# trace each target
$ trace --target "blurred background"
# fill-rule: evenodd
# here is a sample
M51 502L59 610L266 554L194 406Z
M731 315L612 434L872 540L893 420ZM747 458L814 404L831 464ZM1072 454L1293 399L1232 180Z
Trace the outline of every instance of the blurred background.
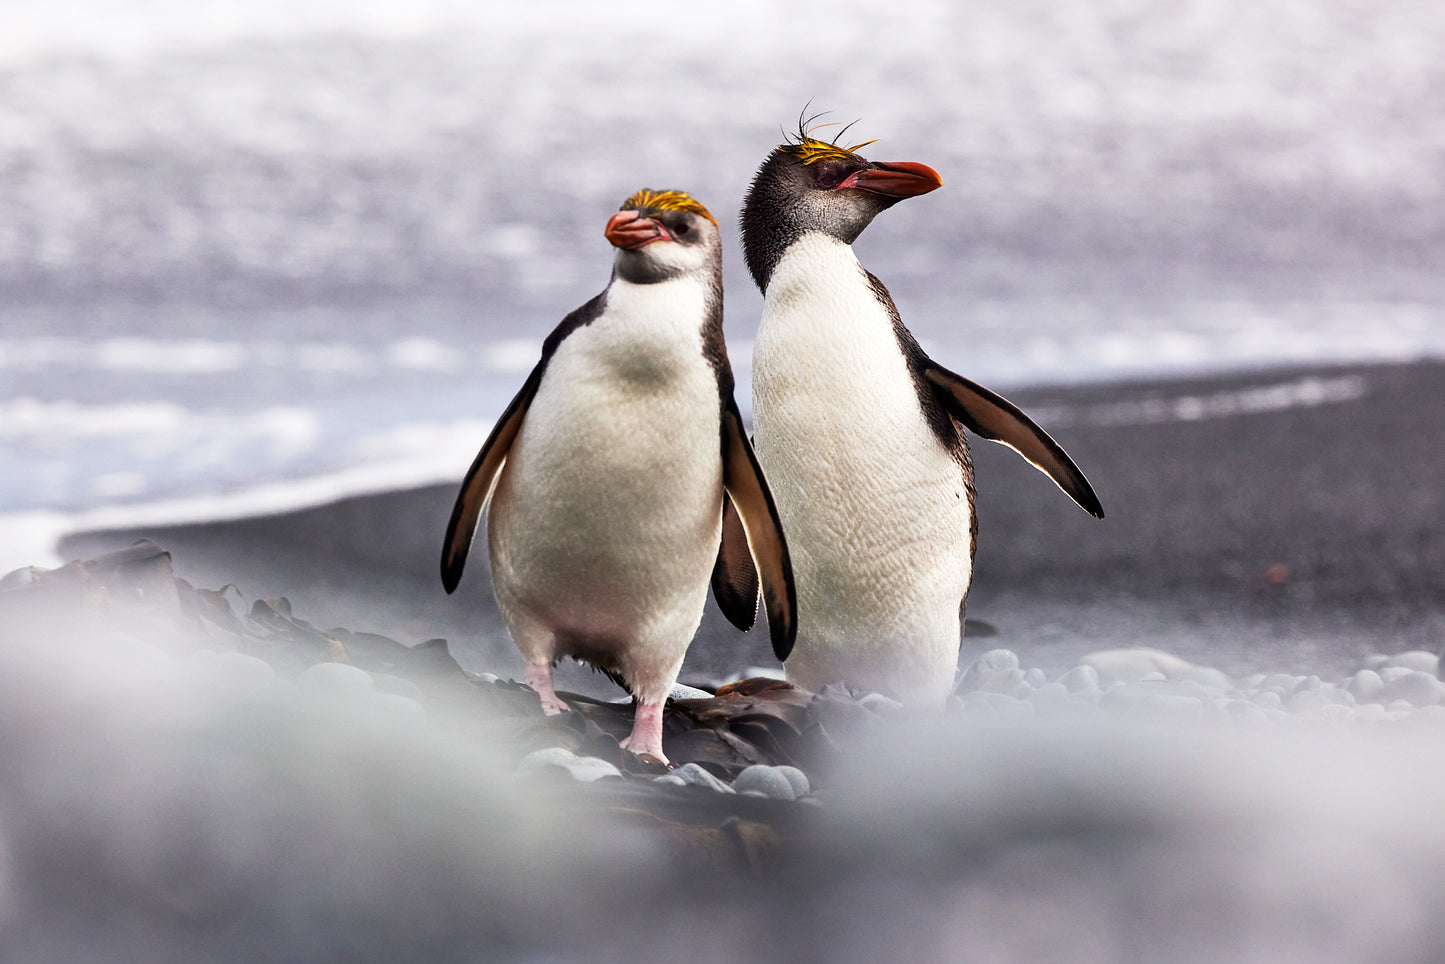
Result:
M601 228L639 186L685 188L711 207L725 234L727 332L742 406L761 299L743 270L734 219L754 168L809 105L875 143L867 156L933 165L944 188L889 210L855 246L935 359L1022 402L1079 461L1109 513L1096 522L1008 451L978 443L980 545L961 665L976 664L964 710L936 720L903 717L878 745L817 776L825 806L778 818L808 834L744 888L648 845L634 815L615 820L522 786L505 742L480 739L435 706L402 718L382 675L328 695L229 652L213 635L170 646L151 597L88 591L53 620L0 620L0 952L6 961L473 960L744 960L808 945L818 960L977 959L1423 961L1443 960L1439 649L1445 644L1445 263L1445 6L1416 0L806 0L704 4L563 0L0 0L0 571L94 556L146 534L171 551L176 573L237 603L286 594L298 619L417 641L442 635L466 668L517 676L522 663L491 603L484 553L476 553L456 598L441 592L436 557L457 482L556 322L606 284L612 255ZM772 662L765 633L740 636L710 610L682 678L702 682ZM1157 646L1200 666L1134 653L1136 686L1049 684L1091 651ZM569 664L558 685L614 699L612 683Z
M1240 416L1319 409L1311 445L1330 435L1331 407L1381 397L1378 381L1341 367L1438 360L1445 355L1445 10L1404 0L1086 0L1082 2L737 2L686 9L668 3L543 0L519 6L440 0L134 0L0 0L0 568L59 562L62 534L249 518L458 479L557 320L606 284L611 257L601 227L623 198L642 185L687 189L711 207L725 231L727 330L743 408L760 297L743 271L733 222L753 169L806 107L852 127L875 159L925 161L941 173L944 189L888 212L857 243L860 259L889 285L907 323L942 364L1031 402L1094 478L1112 519L1078 531L1077 543L1105 546L1082 568L1151 578L1151 552L1278 529L1280 552L1221 563L1239 584L1291 581L1305 565L1286 551L1299 525L1323 531L1379 495L1364 478L1318 514L1297 520L1289 468L1315 460L1287 418L1262 433ZM400 552L390 575L429 586L449 495L437 494L424 513L387 503L293 531L354 543L381 534L352 557ZM1391 453L1414 452L1438 429L1441 400L1406 381L1358 432L1401 429ZM1034 572L1049 559L1053 515L1076 511L1031 477L1019 509L981 508L1035 533ZM1170 500L1189 501L1200 475L1192 462L1256 439L1178 532ZM1425 462L1390 489L1410 502L1409 539L1439 507ZM1261 452L1294 461L1256 479L1247 462ZM1206 439L1168 426L1225 420ZM1114 621L1074 634L1131 639ZM1335 451L1345 468L1389 458ZM1436 608L1441 597L1433 582L1410 589ZM1225 505L1238 488L1259 496L1236 510ZM1397 565L1416 573L1433 548ZM1224 387L1182 379L1246 379Z

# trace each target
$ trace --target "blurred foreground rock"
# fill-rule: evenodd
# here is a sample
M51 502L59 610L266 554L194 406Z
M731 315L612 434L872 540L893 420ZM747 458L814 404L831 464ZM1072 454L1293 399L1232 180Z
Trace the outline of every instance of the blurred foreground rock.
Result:
M759 860L767 842L788 834L797 809L783 766L809 782L802 770L819 773L834 752L833 730L855 732L877 718L872 710L840 688L815 697L777 679L753 678L725 685L706 698L671 700L665 713L664 744L674 766L706 775L727 793L716 793L701 779L666 777L668 767L622 751L617 742L631 731L632 703L608 702L572 693L562 693L574 712L545 717L533 692L523 684L462 670L441 638L408 645L382 635L340 628L321 629L298 617L285 597L246 602L237 588L199 589L173 574L169 553L148 539L128 548L50 570L20 569L0 582L0 635L23 645L45 645L47 640L97 639L113 647L158 646L174 654L239 654L319 694L358 688L415 704L430 718L516 765L528 758L530 776L566 775L565 805L615 813L647 824L686 850L748 866ZM730 784L746 770L757 787L782 787L788 791L732 793ZM227 671L242 674L257 670L234 660ZM558 754L538 763L544 749Z

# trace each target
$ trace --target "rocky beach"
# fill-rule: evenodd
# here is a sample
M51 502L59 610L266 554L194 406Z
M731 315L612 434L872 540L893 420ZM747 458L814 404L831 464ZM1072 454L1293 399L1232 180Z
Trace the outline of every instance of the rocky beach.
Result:
M75 534L62 545L69 566L13 572L0 590L5 792L0 947L7 960L665 960L748 961L778 955L834 961L992 954L1008 959L1429 961L1445 946L1432 895L1445 883L1445 841L1436 818L1445 741L1437 451L1420 443L1445 397L1441 365L1270 372L1219 380L1055 391L1023 398L1093 475L1109 518L1089 520L1008 453L977 445L984 535L957 691L942 714L843 689L810 695L769 678L766 641L735 633L710 615L682 678L701 687L670 702L664 735L672 772L618 751L631 711L611 683L580 668L562 678L575 712L543 718L479 578L471 598L449 599L434 582L436 532L452 496L446 487L396 493L281 516L205 526Z
M1445 958L1438 894L1445 890L1444 486L1445 212L1445 14L1427 5L1358 1L912 3L906 13L863 0L712 5L231 0L0 0L0 962L26 964L245 962L1003 961L1432 964ZM710 604L663 722L670 771L619 750L632 710L606 676L566 663L556 678L573 712L544 718L495 607L483 552L452 597L441 590L437 558L458 481L557 321L607 283L606 218L639 186L686 189L717 214L724 247L725 327L743 415L761 300L742 263L734 219L752 173L801 111L827 111L881 157L929 164L944 186L881 217L856 247L930 357L1020 403L1072 454L1108 512L1093 520L1007 449L975 443L980 539L956 688L944 708L902 707L873 693L788 687L763 633L737 633Z

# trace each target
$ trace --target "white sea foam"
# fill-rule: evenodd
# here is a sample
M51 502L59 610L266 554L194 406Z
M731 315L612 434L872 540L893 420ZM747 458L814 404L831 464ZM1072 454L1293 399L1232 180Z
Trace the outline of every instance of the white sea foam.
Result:
M432 372L450 375L471 372L513 373L530 369L540 355L541 339L513 338L475 346L456 346L425 335L395 340L377 347L343 341L286 343L266 340L251 342L201 339L173 339L134 337L107 339L48 337L0 338L0 369L21 373L82 374L89 371L125 375L162 374L172 376L202 378L219 373L242 373L257 370L271 370L370 377L397 373Z
M148 453L190 453L194 458L207 440L224 439L227 447L243 447L255 442L263 443L272 456L283 460L312 447L321 433L317 413L296 407L276 406L253 412L196 411L172 402L150 402L86 405L70 401L44 402L29 397L0 401L0 439L11 445L32 443L53 451L101 438Z
M1081 423L1095 425L1138 425L1226 418L1352 402L1368 395L1368 378L1362 375L1320 376L1310 375L1242 389L1202 393L1169 393L1156 391L1143 398L1092 405L1065 407L1039 406L1030 410L1031 417L1050 425Z
M102 502L94 508L67 512L31 511L0 514L0 573L28 565L51 566L61 564L55 550L62 536L74 532L195 523L262 516L323 505L345 498L460 480L493 424L485 419L459 419L451 421L401 424L356 439L341 454L346 467L295 478L245 483L222 489L214 487L185 496L137 502L109 502L148 491L150 485L140 473L108 472L91 478L91 494ZM311 414L277 409L245 424L245 428L281 448L307 448L315 424ZM164 409L147 428L173 439L174 426L187 423L185 417ZM201 419L186 425L191 433L228 432L211 419ZM192 461L206 457L204 450L184 456ZM136 429L135 419L121 419L127 429ZM95 426L85 422L79 427L86 432ZM215 455L226 459L227 448Z

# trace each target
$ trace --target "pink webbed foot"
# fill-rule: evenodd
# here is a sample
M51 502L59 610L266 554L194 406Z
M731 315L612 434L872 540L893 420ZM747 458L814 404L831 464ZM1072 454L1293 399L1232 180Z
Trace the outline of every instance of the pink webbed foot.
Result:
M662 746L662 719L663 703L639 703L635 707L634 725L631 735L619 743L621 748L640 757L651 757L665 764L669 763Z
M557 715L570 709L556 694L553 686L551 664L532 664L528 663L525 674L525 683L538 694L544 714L549 716Z

